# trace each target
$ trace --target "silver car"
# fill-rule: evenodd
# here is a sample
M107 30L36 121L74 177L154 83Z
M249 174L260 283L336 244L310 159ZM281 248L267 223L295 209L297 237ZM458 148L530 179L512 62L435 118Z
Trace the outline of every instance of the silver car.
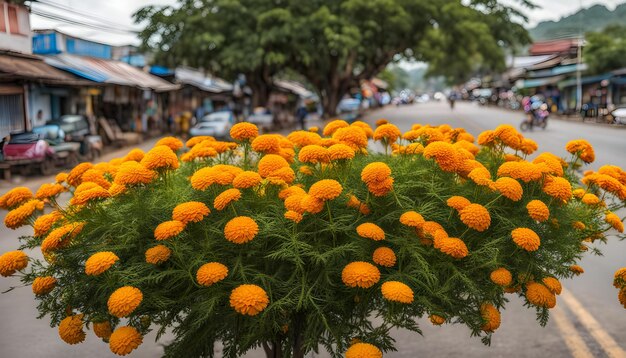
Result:
M212 136L218 138L228 138L230 130L234 121L233 113L229 111L224 111L220 112L215 112L204 116L195 126L191 128L189 132L191 136Z

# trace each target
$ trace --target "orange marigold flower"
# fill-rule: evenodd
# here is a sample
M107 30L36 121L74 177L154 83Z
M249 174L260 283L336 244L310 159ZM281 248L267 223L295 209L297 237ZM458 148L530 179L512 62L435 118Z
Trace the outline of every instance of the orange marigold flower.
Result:
M540 244L540 239L538 235L532 230L527 228L515 228L511 233L514 242L521 248L525 250L530 252L535 251L539 248Z
M380 162L375 162L369 164L362 169L361 173L361 177L362 181L369 185L372 184L382 182L389 178L391 174L391 170L387 164Z
M347 264L342 271L342 280L346 286L353 287L368 288L377 283L380 279L380 271L373 265L367 262L358 261Z
M40 277L36 277L33 282L32 286L32 290L35 295L43 295L47 294L53 290L56 285L57 280L51 276L44 276Z
M580 199L585 195L586 191L584 189L580 188L579 188L572 191L573 196Z
M386 281L381 286L381 291L384 298L391 301L407 304L412 303L414 299L414 293L412 289L407 285L401 282L397 281Z
M221 263L215 262L211 262L203 265L198 269L196 276L197 281L200 285L205 286L210 286L222 280L227 277L229 271L227 267Z
M132 161L140 162L144 157L146 153L142 150L138 148L134 148L123 158L123 162Z
M370 125L362 121L354 121L350 126L354 127L358 127L362 129L366 134L366 135L368 138L372 138L374 132L370 126Z
M63 247L74 237L79 234L82 229L84 225L83 223L71 223L62 226L51 231L48 235L43 241L41 245L41 250L45 253L54 250L58 248Z
M387 247L378 247L373 253L373 261L377 264L381 266L388 267L393 267L396 262L396 256L393 250Z
M70 201L70 204L75 205L84 205L95 199L104 199L110 197L111 195L108 190L97 184L92 182L83 182L78 186L74 192L74 195Z
M326 201L335 199L340 195L343 190L343 188L340 183L335 180L331 179L324 179L314 183L310 188L308 194L320 200Z
M179 163L178 158L174 152L171 148L165 145L156 146L146 153L141 162L147 169L176 169L179 167Z
M319 163L327 163L330 159L328 149L323 147L319 145L308 145L301 148L298 154L298 161L305 163L310 163L314 164Z
M111 197L114 197L126 192L127 188L125 185L117 184L118 183L113 183L109 189L108 191Z
M501 267L491 272L490 277L491 281L495 283L497 285L505 287L510 285L512 282L512 275L508 269Z
M206 190L210 186L214 184L225 185L231 185L236 175L242 172L242 170L235 172L234 170L230 170L227 165L215 165L217 166L203 168L197 171L191 176L190 181L193 188L197 190Z
M12 210L6 215L4 220L5 226L11 229L16 229L24 225L29 218L34 214L36 210L43 210L44 204L42 201L36 200L31 200Z
M355 151L349 146L345 144L336 144L329 147L328 150L329 157L331 161L346 160L352 159L355 155Z
M313 171L311 167L304 165L305 166L301 166L298 171L303 174L306 175L313 175Z
M200 143L206 141L215 141L215 138L211 136L196 136L198 137L193 137L191 138L185 143L186 147L191 148Z
M623 288L619 290L618 295L618 300L626 309L626 289Z
M112 329L111 325L109 321L104 321L100 322L93 322L92 328L93 327L94 332L97 337L108 340L110 337L112 333Z
M349 126L349 125L346 121L342 120L333 120L326 125L323 131L323 135L326 136L332 136L335 131L340 128L350 127Z
M548 195L561 200L565 201L569 200L572 196L572 192L571 185L567 179L560 177L551 177L544 183L543 190Z
M614 275L614 279L613 283L614 287L619 288L626 287L626 267L624 267L617 270Z
M345 353L345 358L382 358L382 352L377 347L373 345L368 343L356 342L348 348L348 349Z
M278 155L272 154L267 154L259 161L258 166L258 173L264 178L270 176L274 172L285 167L289 167L289 163L282 157Z
M593 148L590 143L582 139L572 140L566 144L566 150L570 153L578 156L582 160L587 163L592 163L595 159L595 154Z
M298 223L303 219L303 215L299 212L291 210L289 210L285 212L284 217L289 220L294 221L292 222Z
M266 308L269 303L269 298L266 292L259 286L251 284L244 284L233 289L230 295L230 306L237 312L244 315L255 316Z
M491 223L491 218L487 209L483 206L479 204L471 204L459 211L461 221L469 227L474 229L480 232L484 231L488 229Z
M116 175L115 174L114 183L121 185L126 185L147 184L151 182L156 176L156 172L152 171L141 164L134 161L130 161L124 163L120 166Z
M385 240L385 232L377 225L373 223L364 223L359 225L356 229L358 235L364 238L368 238L376 241Z
M24 203L24 202L28 201L34 197L30 189L25 187L17 187L10 190L1 197L0 198L0 208L4 209L8 209L19 205Z
M439 245L438 249L443 253L453 257L454 258L459 259L463 258L467 256L469 252L466 245L461 239L457 238L451 238L445 237L438 240Z
M558 295L561 294L562 288L562 286L559 280L553 277L544 277L542 281L545 286L554 294Z
M393 143L397 141L397 140L402 134L398 127L392 124L388 123L379 126L375 129L373 137L374 140L384 140L388 143Z
M606 222L611 225L614 229L621 233L625 232L624 231L624 225L620 217L615 214L611 212L608 212L605 217L605 222Z
M513 178L503 177L496 180L495 185L496 189L504 196L513 201L517 201L521 200L523 194L523 190L521 186L518 181Z
M316 198L310 195L307 194L302 197L301 201L301 205L303 209L307 212L312 214L316 214L322 211L324 207L324 201Z
M389 192L393 190L393 187L394 179L390 177L380 182L376 182L370 183L367 185L368 189L374 196L379 197L387 195Z
M53 211L51 213L39 216L35 221L33 225L34 231L34 236L38 237L43 235L47 233L58 220L64 216L58 211Z
M538 144L533 140L532 139L524 138L521 142L520 148L519 148L524 154L529 155L535 152L538 148Z
M389 123L388 120L384 119L378 119L375 123L376 127L378 127Z
M486 332L493 332L500 327L501 319L500 313L495 306L489 303L483 303L480 308L481 316L483 320L483 325L481 329Z
M227 189L216 197L214 200L214 206L216 210L220 211L224 209L231 203L237 201L241 198L241 192L237 189Z
M55 177L55 182L60 184L66 181L68 176L68 174L64 172L60 172L62 173L58 173Z
M290 196L285 199L284 204L286 208L290 211L294 211L301 214L305 212L307 208L303 206L302 201L307 194L296 194Z
M504 124L504 125L500 125L495 129L494 134L501 142L510 147L517 150L520 149L521 143L523 138L512 125Z
M445 323L445 318L441 316L433 314L432 313L429 317L429 319L433 325L437 325L437 326L441 325Z
M333 139L355 150L367 147L368 143L368 138L365 132L362 128L354 126L349 126L351 127L340 128L335 131L332 136Z
M543 175L541 168L536 164L523 161L504 162L498 169L497 175L500 177L509 177L521 180L527 183L531 181L536 181L541 179Z
M291 184L295 179L295 172L289 167L285 167L274 171L266 178L271 185L277 185L281 186L287 184Z
M80 314L66 317L60 322L59 329L59 335L62 340L67 343L71 345L80 343L84 341L86 335L83 329L83 324L82 319L84 315Z
M29 259L27 255L21 251L17 250L18 251L11 251L7 252L0 256L0 275L5 277L13 275L17 271L24 269L28 264Z
M306 194L306 191L299 186L291 186L285 189L284 189L279 192L278 197L282 200L284 200L290 196L299 194L302 195Z
M451 207L458 211L459 211L470 205L471 203L469 200L464 197L460 196L453 196L446 200L446 202L447 206Z
M182 141L177 138L170 136L162 138L156 142L155 147L163 145L168 147L173 151L177 151L183 147L183 145Z
M563 167L560 158L555 155L551 153L546 153L539 154L532 162L536 164L543 163L549 168L551 174L558 176L563 176Z
M107 304L109 313L116 317L121 318L126 317L132 313L141 303L143 299L143 294L139 289L131 286L126 286L119 288L110 295Z
M399 220L401 224L411 227L421 227L425 222L425 221L421 214L418 213L414 211L410 211L406 212L401 215Z
M88 170L83 174L82 179L82 183L88 182L92 182L97 184L106 189L110 189L111 183L105 177L105 172L101 170L95 168L95 165L94 168ZM114 173L117 173L117 169L115 169Z
M82 181L82 176L87 170L92 168L93 164L88 162L84 162L79 164L70 171L66 180L68 184L75 187L79 185Z
M124 356L129 354L141 345L143 341L143 337L134 327L128 326L118 327L110 336L109 339L109 345L110 349L113 353L117 355Z
M244 189L254 187L260 184L262 180L261 176L257 172L251 171L246 171L237 175L233 180L232 185L236 188L240 189Z
M172 214L172 219L179 221L186 225L191 222L199 222L203 220L210 212L209 208L205 204L201 202L193 201L182 203L174 207Z
M540 307L551 308L555 307L556 303L556 299L555 294L550 291L547 287L540 283L531 282L526 285L526 297L529 303Z
M549 209L546 204L539 200L531 200L526 206L529 216L534 220L541 222L546 221L549 217L550 214Z
M275 154L279 153L281 148L280 141L280 136L272 134L265 134L257 137L252 141L252 149L257 152L267 154Z
M572 224L572 225L575 229L579 230L583 230L587 227L586 226L583 222L577 221Z
M146 250L145 254L145 258L146 262L152 264L157 265L162 263L168 260L171 255L171 250L167 247L163 245L158 245L153 247Z
M479 147L468 141L464 140L460 140L452 144L456 147L464 149L471 153L474 157L479 151Z
M85 265L85 273L88 275L96 276L101 274L106 271L119 260L119 257L112 252L106 251L104 252L99 252L92 255L86 260Z
M183 222L176 220L170 220L172 221L167 221L160 224L156 227L154 231L154 235L155 239L160 241L169 239L178 235L184 230L185 226Z
M257 234L259 230L258 224L251 218L246 216L239 216L230 220L225 226L224 230L225 238L229 241L238 244L243 244L252 240Z
M581 199L582 202L586 204L591 206L600 204L600 200L596 195L588 193L589 194L584 194Z
M234 124L230 131L230 135L234 140L242 141L251 140L255 138L259 135L259 130L255 124L244 122Z
M292 142L295 146L299 147L303 147L308 145L319 144L322 138L315 132L307 131L299 130L301 131L295 131L290 133L287 137L288 140Z
M431 158L435 160L442 170L449 172L454 172L460 165L462 161L458 154L457 150L452 144L440 141L432 142L426 146L423 153L424 157L429 159Z
M581 266L577 265L573 265L569 268L571 272L572 272L577 276L583 273L584 273L584 269Z
M496 136L494 131L492 130L487 130L480 133L477 140L478 144L482 146L492 146L495 142Z
M65 191L65 187L57 183L49 184L51 183L47 183L40 186L35 195L36 198L41 200L50 198L58 196L61 193Z

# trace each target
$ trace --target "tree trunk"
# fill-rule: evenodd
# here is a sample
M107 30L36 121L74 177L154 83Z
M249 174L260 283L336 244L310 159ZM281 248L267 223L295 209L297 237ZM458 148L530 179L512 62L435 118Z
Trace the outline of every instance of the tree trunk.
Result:
M348 91L350 86L348 81L344 80L333 84L329 85L319 90L320 98L324 114L324 118L327 119L337 116L337 107L339 103L343 97Z
M250 81L248 84L252 91L252 104L253 108L256 107L266 107L269 99L270 93L270 89L268 84L257 81Z

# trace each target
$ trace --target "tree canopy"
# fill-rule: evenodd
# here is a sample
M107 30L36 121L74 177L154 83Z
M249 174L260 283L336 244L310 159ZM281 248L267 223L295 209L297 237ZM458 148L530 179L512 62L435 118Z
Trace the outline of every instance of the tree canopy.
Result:
M379 73L394 59L405 58L429 62L432 73L445 75L450 82L463 81L480 69L502 69L505 49L529 42L529 37L519 22L526 20L521 13L494 0L473 0L467 3L457 0L313 0L307 1L285 0L181 0L177 6L148 6L135 13L135 21L148 23L140 36L146 46L156 51L156 60L164 64L176 65L181 63L203 68L227 77L243 72L257 95L254 101L261 105L266 100L273 77L285 69L290 69L302 75L316 89L326 113L332 115L339 101L352 86ZM534 6L528 0L518 0L523 6Z
M588 65L591 72L598 74L617 69L626 67L626 58L624 55L626 52L626 26L621 26L613 25L608 27L603 32L591 32L586 35L587 44L584 53L584 60Z

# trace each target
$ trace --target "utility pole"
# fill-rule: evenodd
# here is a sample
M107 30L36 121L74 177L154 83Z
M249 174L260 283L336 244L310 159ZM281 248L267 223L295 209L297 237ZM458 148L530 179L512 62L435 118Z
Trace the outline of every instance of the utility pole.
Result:
M579 35L577 41L577 56L576 79L576 111L580 114L582 110L582 82L581 78L582 56L583 39L582 28L582 0L579 0L580 17L579 18Z

